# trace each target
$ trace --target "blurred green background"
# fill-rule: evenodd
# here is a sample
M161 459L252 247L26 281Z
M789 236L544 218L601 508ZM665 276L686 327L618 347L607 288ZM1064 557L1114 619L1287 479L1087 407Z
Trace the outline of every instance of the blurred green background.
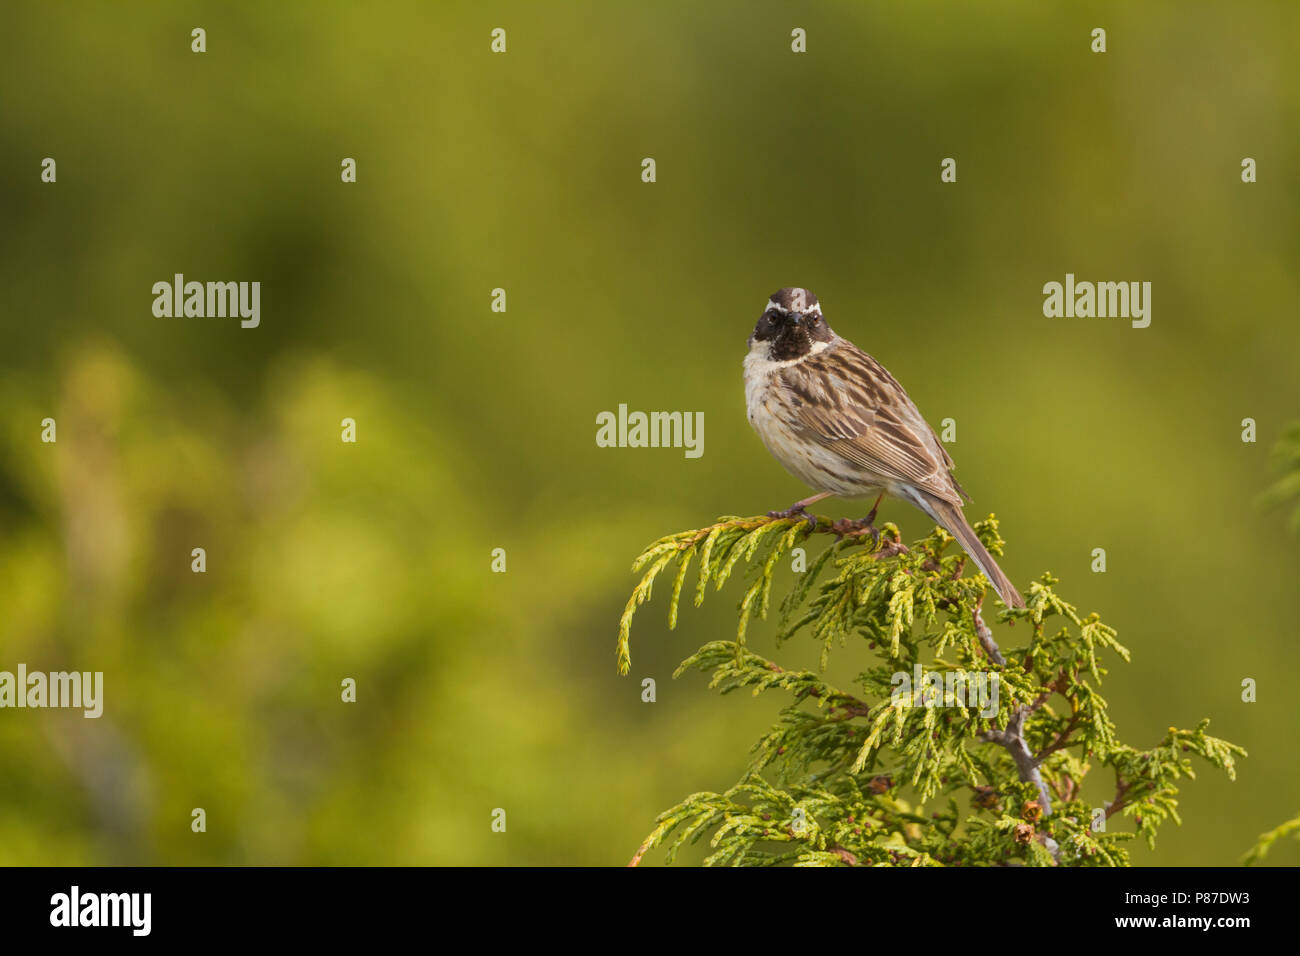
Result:
M1298 7L1275 3L1011 4L286 3L4 4L5 80L0 87L0 253L5 345L0 354L0 668L104 670L106 712L0 711L0 862L25 864L344 863L593 864L626 863L659 812L690 792L731 786L782 699L714 696L698 674L673 683L671 669L704 640L731 633L738 586L667 628L663 593L636 619L631 678L614 675L614 638L636 553L658 535L786 505L806 492L765 451L745 420L739 362L767 295L784 284L814 289L832 326L886 363L932 422L957 419L954 455L976 517L996 510L1010 546L1003 566L1021 586L1048 569L1083 611L1099 610L1135 656L1103 685L1122 739L1140 747L1199 719L1251 752L1235 784L1208 770L1183 790L1183 817L1139 863L1233 864L1258 835L1299 810L1296 599L1300 546L1254 499L1269 482L1268 447L1300 409ZM1041 287L1069 272L1081 279L1152 281L1152 324L1044 318ZM261 328L226 319L155 319L150 286L181 271L190 279L261 281ZM595 415L618 408L703 411L705 451L597 448ZM882 513L914 538L929 530L918 512L893 502ZM771 623L750 628L755 649L771 654ZM341 158L356 157L359 182L340 183ZM191 548L207 548L208 573L190 573ZM339 702L341 678L358 680L358 703ZM57 418L58 444L39 442L43 417ZM958 159L957 184L939 182L942 158ZM1089 52L1094 26L1108 29L1108 53ZM507 29L508 53L489 52L492 28ZM1244 677L1259 680L1258 703L1239 701ZM657 704L639 701L645 676L659 680ZM1240 182L1245 156L1259 161L1258 184ZM808 53L790 52L791 28L807 30ZM341 418L357 420L357 444L340 442ZM57 159L57 184L39 182L45 156ZM1107 549L1108 573L1090 573L1094 547ZM191 808L207 810L207 833L190 832ZM207 29L207 53L189 51L193 27ZM640 181L642 157L657 159L657 183ZM1259 443L1240 441L1244 417L1258 421ZM495 547L507 549L507 573L489 572ZM489 311L495 287L507 289L508 312ZM1268 861L1300 863L1294 840ZM489 828L495 807L508 811L505 835Z

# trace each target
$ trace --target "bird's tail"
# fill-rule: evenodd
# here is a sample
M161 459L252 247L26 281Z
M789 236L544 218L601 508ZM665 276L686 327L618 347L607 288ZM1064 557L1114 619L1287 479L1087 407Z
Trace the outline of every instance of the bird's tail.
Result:
M992 585L1007 606L1018 608L1025 607L1024 599L980 541L959 507L951 502L925 492L917 491L915 502L947 531L954 536Z

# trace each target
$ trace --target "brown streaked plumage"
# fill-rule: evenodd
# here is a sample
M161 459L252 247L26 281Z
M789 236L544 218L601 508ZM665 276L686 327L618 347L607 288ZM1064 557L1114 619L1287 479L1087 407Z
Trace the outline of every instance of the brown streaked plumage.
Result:
M833 332L823 319L817 297L805 289L785 288L773 295L750 338L750 351L744 362L748 418L769 450L792 474L819 492L782 513L805 514L805 505L832 494L845 498L863 498L888 494L914 503L955 537L1009 606L1024 607L1024 600L982 544L962 513L963 498L970 500L950 472L955 464L898 381L871 356ZM865 524L875 517L874 507Z

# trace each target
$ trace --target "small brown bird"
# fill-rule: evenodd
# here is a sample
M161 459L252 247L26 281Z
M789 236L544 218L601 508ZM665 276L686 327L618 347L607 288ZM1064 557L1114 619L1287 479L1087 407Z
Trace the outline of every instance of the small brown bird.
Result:
M966 493L951 475L954 462L899 383L875 359L832 331L823 318L816 295L802 288L783 288L771 297L749 340L744 372L748 418L765 445L790 473L818 492L772 517L803 516L814 522L806 506L832 495L850 499L876 496L876 504L858 527L871 529L881 499L887 494L913 503L955 537L1009 607L1025 607L1023 598L979 540L961 510Z

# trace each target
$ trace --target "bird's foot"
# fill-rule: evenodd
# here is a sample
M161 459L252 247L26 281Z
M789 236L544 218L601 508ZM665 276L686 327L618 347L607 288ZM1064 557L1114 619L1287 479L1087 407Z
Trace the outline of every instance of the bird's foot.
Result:
M840 538L870 536L872 543L871 553L878 560L909 552L908 547L902 543L899 530L892 522L886 522L883 529L879 529L874 526L872 514L859 520L840 519L831 526L831 531Z
M858 520L846 519L840 519L832 525L832 530L841 538L848 536L860 536L864 534L869 534L873 544L873 551L878 550L881 539L881 532L873 525L883 493L877 500L870 512L862 519Z
M834 522L831 527L831 531L836 534L838 538L851 537L859 537L863 535L869 535L872 541L872 551L878 550L881 539L881 532L873 524L874 514L863 519L853 519L843 518Z
M809 533L815 531L818 523L817 518L807 511L805 502L800 502L782 511L770 511L766 513L769 518L782 519L801 517L807 521L809 526Z

